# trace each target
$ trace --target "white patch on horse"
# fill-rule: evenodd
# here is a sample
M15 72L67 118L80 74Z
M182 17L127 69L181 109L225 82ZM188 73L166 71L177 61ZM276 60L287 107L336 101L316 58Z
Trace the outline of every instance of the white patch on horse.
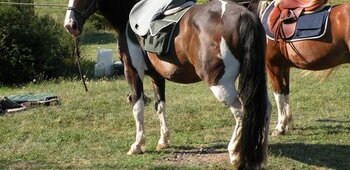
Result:
M275 100L277 105L278 113L278 121L275 129L279 132L284 132L288 130L288 125L289 117L288 119L289 109L289 99L288 95L281 94L275 93L274 94Z
M221 17L221 19L223 15L226 10L226 4L228 3L222 0L219 1L222 3L222 7L220 8L222 8Z
M285 100L284 102L284 95L282 94L274 93L275 100L277 105L278 113L279 113L283 112L283 108Z
M144 127L143 121L144 123L144 104L143 95L141 95L140 99L134 104L133 108L133 112L135 120L136 120L137 134L136 138L138 139L142 138L144 132L143 125Z
M138 74L139 75L141 80L143 80L145 72L148 68L147 69L146 63L144 58L144 54L141 48L138 44L133 43L130 39L128 31L128 29L126 30L127 42L128 48L130 56L132 63L132 64L135 68L137 70Z
M240 141L242 134L241 130L242 128L242 110L243 110L241 102L237 95L237 91L234 85L239 73L240 64L238 60L234 56L230 50L224 38L221 38L220 47L220 52L217 56L222 59L224 64L224 69L225 67L224 73L216 85L209 87L219 101L223 102L228 106L235 118L236 122L235 128L232 136L229 143L228 148L229 155L231 163L239 162L240 158L239 151Z
M239 73L240 64L239 62L234 56L227 45L226 41L222 38L221 37L220 48L220 52L217 56L222 59L225 67L225 71L221 78L220 79L217 85L213 86L210 87L215 96L219 101L224 102L228 105L231 106L236 102L237 97L237 92L234 87L234 83Z
M163 145L165 144L168 145L169 139L169 131L167 125L165 116L165 112L166 108L165 103L164 101L160 101L158 104L157 111L157 115L158 113L161 128L160 132L161 134L160 141L159 139L158 144Z
M136 139L132 146L131 147L130 151L128 153L129 155L143 152L142 149L142 148L145 143L145 139L144 124L144 103L143 96L141 93L141 96L138 101L134 104L133 109L133 113L136 124Z
M71 19L75 20L75 18L74 14L72 10L67 10L64 22L64 25L68 25L68 24ZM68 5L68 7L73 7L74 5L74 0L69 0Z

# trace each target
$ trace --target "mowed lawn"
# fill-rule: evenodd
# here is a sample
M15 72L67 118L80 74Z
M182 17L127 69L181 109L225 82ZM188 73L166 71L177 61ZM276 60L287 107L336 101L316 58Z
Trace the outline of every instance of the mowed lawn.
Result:
M154 151L159 137L159 123L152 100L147 104L145 110L145 123L147 140L145 153L140 155L128 156L126 154L135 137L135 124L132 114L132 108L125 98L130 90L123 76L100 79L88 78L88 84L89 92L85 92L77 71L77 77L67 78L37 83L31 83L21 86L0 86L0 96L28 93L54 92L60 99L61 104L54 106L40 106L32 107L25 111L0 116L0 169L155 169L230 169L226 147L231 136L235 122L231 113L223 104L218 102L203 82L189 85L177 84L167 81L166 95L167 103L167 118L171 132L171 141L172 147L161 152ZM342 65L329 78L322 82L312 75L302 76L301 70L292 69L290 102L294 120L294 128L288 135L276 137L269 136L269 148L267 169L341 169L345 170L350 168L350 65ZM115 52L114 33L108 32L83 34L82 55L89 60L95 61L97 48L112 48ZM273 109L270 131L274 129L277 113L272 92L269 87L269 94ZM153 98L151 80L147 77L145 81L145 92L148 97ZM93 68L87 68L85 72L93 73Z

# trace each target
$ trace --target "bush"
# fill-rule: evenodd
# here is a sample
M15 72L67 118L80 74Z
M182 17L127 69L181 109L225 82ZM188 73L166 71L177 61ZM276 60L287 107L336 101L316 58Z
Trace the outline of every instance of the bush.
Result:
M65 31L61 24L57 24L54 20L47 16L40 17L32 14L29 10L19 10L18 8L9 6L0 6L0 78L0 83L4 84L25 83L34 79L41 80L55 78L63 75L67 70L67 65L73 65L72 52L73 42L70 36Z
M94 14L90 17L89 17L84 25L84 31L89 32L97 32L101 30L107 30L111 28L110 24L106 21L102 15Z

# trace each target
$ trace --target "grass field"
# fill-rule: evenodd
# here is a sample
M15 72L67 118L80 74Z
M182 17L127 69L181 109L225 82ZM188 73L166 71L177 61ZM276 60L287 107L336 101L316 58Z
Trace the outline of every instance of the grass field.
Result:
M171 141L172 147L162 152L154 151L159 137L159 122L151 101L145 108L145 122L147 142L145 155L127 156L127 152L134 139L135 129L131 106L126 100L129 89L123 77L106 78L97 80L89 77L88 84L89 92L84 92L82 83L76 78L65 78L44 82L27 84L22 86L10 87L0 86L0 96L28 93L52 92L59 96L62 104L55 106L39 106L30 108L26 111L0 116L0 169L175 169L230 169L226 148L234 126L234 119L228 109L216 100L204 83L185 85L168 82L166 91L168 123L171 129ZM311 75L303 77L299 69L292 69L290 101L294 118L294 129L286 136L274 137L270 136L268 162L266 169L307 169L314 170L333 169L346 170L350 168L350 88L349 65L342 65L333 75L323 82ZM82 48L84 57L94 61L97 48L111 48L115 51L114 33L104 32L100 33L86 33L83 37ZM273 105L273 113L270 128L272 132L277 117L272 92L268 92ZM145 91L147 96L152 97L153 93L150 78L145 78ZM92 72L94 68L89 68L88 72ZM61 3L56 0L50 2Z

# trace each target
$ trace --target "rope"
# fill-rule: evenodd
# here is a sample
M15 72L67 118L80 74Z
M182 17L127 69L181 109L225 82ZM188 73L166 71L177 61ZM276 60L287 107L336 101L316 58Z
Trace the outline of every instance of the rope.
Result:
M75 37L75 51L74 49L75 54L78 67L80 76L81 79L85 88L86 93L88 90L86 83L85 78L82 73L82 71L80 63L80 55L79 42L79 40L80 42L79 37Z
M47 4L31 3L25 3L9 2L0 2L0 4L11 5L20 5L31 6L35 6L50 7L67 7L67 5L59 4Z

